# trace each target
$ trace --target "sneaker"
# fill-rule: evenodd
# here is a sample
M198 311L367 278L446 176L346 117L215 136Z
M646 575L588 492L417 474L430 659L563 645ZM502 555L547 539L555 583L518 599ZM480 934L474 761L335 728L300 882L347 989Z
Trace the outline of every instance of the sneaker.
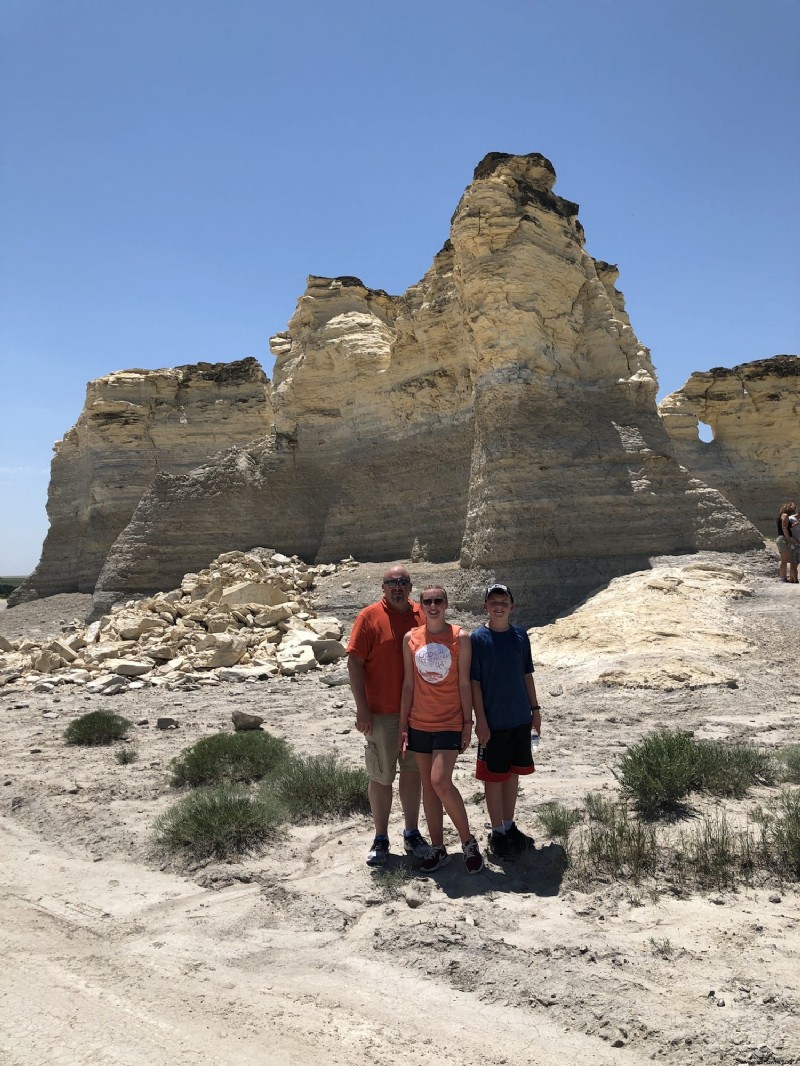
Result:
M410 835L404 835L404 846L406 854L410 856L414 861L420 862L427 858L431 849L429 845L418 830L413 831Z
M388 837L379 834L375 838L366 859L366 864L372 867L382 866L386 864L388 860L389 848L390 843Z
M488 837L488 843L489 849L494 857L502 861L514 861L518 856L519 852L510 838L510 834L491 831Z
M469 874L475 874L481 871L484 867L484 863L478 843L474 836L462 846L466 869Z
M431 846L428 850L428 855L420 862L420 870L426 873L433 872L448 863L450 858L444 846Z
M506 830L506 837L514 849L519 853L535 849L535 842L533 838L522 832L517 828L516 824L512 824L512 826Z

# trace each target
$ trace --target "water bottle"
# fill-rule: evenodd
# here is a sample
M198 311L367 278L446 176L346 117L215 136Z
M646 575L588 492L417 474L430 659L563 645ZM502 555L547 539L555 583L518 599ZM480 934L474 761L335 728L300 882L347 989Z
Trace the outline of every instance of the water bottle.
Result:
M532 753L536 752L539 746L540 740L539 734L532 730L531 735L531 747Z

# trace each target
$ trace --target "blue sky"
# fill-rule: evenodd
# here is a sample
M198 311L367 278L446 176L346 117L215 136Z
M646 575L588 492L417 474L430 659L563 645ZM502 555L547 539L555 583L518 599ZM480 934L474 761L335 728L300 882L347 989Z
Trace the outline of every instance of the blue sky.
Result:
M257 357L271 374L268 337L285 327L308 275L356 274L368 285L399 294L421 277L448 235L449 219L478 161L489 151L542 152L558 172L557 193L580 204L590 254L617 263L634 331L651 348L663 395L679 387L692 371L800 350L799 200L800 6L796 0L617 0L518 0L303 3L221 0L0 0L0 212L0 363L2 367L0 574L28 573L36 563L47 527L45 505L52 446L79 417L87 381L117 369Z

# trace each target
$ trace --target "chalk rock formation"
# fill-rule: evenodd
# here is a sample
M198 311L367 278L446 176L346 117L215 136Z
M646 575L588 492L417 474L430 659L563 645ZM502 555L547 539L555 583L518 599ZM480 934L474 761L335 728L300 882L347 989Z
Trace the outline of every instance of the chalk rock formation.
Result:
M136 370L117 372L88 383L84 408L77 423L55 447L47 505L50 527L38 567L10 599L11 605L34 595L49 595L65 591L92 591L110 547L129 521L145 490L161 470L178 476L187 473L224 447L253 440L270 427L269 382L255 358L226 364L204 363L154 371Z
M794 355L782 355L726 368L717 368L693 374L681 389L664 398L659 405L660 414L679 460L707 483L722 492L768 537L775 537L775 516L784 502L799 495L798 472L800 468L800 436L796 431L800 421L800 358ZM707 424L713 432L713 440L706 442L698 438L699 422Z
M740 660L754 649L753 642L731 627L730 601L753 595L753 588L743 569L703 553L681 565L665 566L618 577L568 616L530 632L535 660L540 667L566 667L580 686L601 685L669 691L714 686L735 687L740 677Z
M453 217L450 238L423 279L399 298L364 286L357 278L311 278L285 333L271 339L275 359L270 430L257 441L229 448L189 474L159 472L108 554L97 584L98 609L123 590L163 589L220 551L267 543L310 560L325 561L348 555L377 560L425 556L496 569L527 597L535 590L542 612L563 606L620 572L642 568L650 555L707 548L733 549L757 544L756 530L719 493L694 478L676 460L655 405L656 379L648 353L632 332L613 268L586 253L576 205L552 193L556 172L542 155L511 156L494 152L481 162Z
M245 553L233 551L222 555L198 573L185 574L178 588L146 599L125 603L86 627L75 626L67 636L42 643L4 640L0 653L0 685L32 686L38 691L52 691L60 685L79 685L91 694L113 695L146 685L176 688L189 684L246 681L280 674L290 676L322 668L344 658L343 627L336 617L316 617L308 595L316 577L349 568L349 564L310 567L296 556L290 558L271 549L255 548Z

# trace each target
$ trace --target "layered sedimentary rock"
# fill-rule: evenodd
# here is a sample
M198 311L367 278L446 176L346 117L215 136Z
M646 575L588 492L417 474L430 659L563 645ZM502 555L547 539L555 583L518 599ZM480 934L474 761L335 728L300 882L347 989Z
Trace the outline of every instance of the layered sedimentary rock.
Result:
M269 431L255 442L229 448L191 473L160 472L109 553L97 584L99 597L168 586L218 552L266 543L309 560L326 561L347 555L376 560L419 556L487 567L517 582L526 597L535 588L542 611L571 602L614 574L641 567L650 554L709 548L751 547L757 533L720 493L695 479L677 462L655 406L656 379L648 353L634 335L615 283L616 269L587 255L576 205L553 194L554 168L543 156L493 154L482 160L453 217L450 238L423 279L399 298L366 287L356 278L311 278L286 331L271 340L276 358Z
M781 355L728 368L717 368L693 374L681 389L661 400L659 411L678 458L707 483L722 492L768 537L775 536L775 517L783 503L798 496L798 472L800 468L800 438L796 430L800 420L800 358L794 355ZM710 426L714 440L704 441L699 437L699 422Z
M130 519L141 498L159 472L186 473L227 445L249 441L267 431L270 425L269 383L256 359L247 359L227 364L204 363L154 371L136 369L113 373L88 384L84 408L77 423L55 447L47 505L50 527L38 567L11 600L12 604L33 594L46 595L67 591L92 591L109 550Z

